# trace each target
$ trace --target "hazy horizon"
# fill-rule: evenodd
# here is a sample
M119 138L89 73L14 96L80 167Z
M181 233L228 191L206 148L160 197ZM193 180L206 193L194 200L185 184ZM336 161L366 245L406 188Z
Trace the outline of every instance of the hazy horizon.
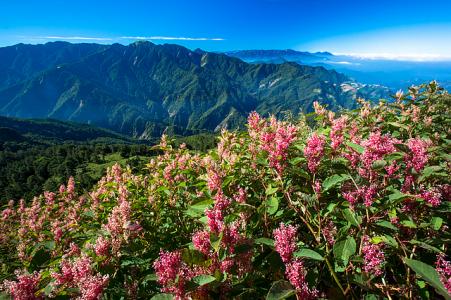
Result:
M176 43L192 49L199 48L209 51L225 51L255 49L291 49L311 52L326 51L336 54L343 54L372 59L427 61L451 60L451 27L451 19L448 13L451 8L451 2L443 0L428 1L395 1L381 0L376 3L324 0L315 2L282 0L216 1L212 3L205 0L189 1L132 1L125 3L114 1L103 1L89 2L85 0L69 3L56 0L42 1L31 1L24 3L4 3L0 16L0 47L19 43L36 44L59 40L74 42L91 42L107 44L117 43L126 44L141 40L149 40L155 43Z

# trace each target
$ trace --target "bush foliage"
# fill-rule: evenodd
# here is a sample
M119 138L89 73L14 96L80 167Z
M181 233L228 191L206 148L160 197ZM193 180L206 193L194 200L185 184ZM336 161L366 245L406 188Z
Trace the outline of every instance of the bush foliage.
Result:
M227 298L250 299L306 299L451 298L451 265L446 255L449 240L450 184L449 172L450 96L434 83L410 88L407 94L397 93L394 100L373 106L362 100L360 109L335 114L316 104L314 115L302 116L297 121L279 121L274 118L265 119L253 112L248 118L248 132L222 132L217 148L203 155L182 146L174 148L164 135L158 147L163 153L152 159L143 171L137 176L128 168L112 167L89 194L77 195L73 178L57 191L44 193L28 203L11 201L3 210L0 221L0 278L4 292L16 299L36 299L48 297L90 299L150 298L157 299L206 299Z

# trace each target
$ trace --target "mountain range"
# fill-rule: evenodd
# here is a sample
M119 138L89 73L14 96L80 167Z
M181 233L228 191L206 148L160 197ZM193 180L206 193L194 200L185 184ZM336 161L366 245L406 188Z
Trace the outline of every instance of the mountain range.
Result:
M50 118L90 124L142 139L151 139L165 131L186 135L204 132L214 132L224 127L233 128L243 126L248 115L253 109L263 114L282 114L287 111L295 113L311 111L313 102L318 101L335 110L355 107L357 97L376 99L387 97L391 90L378 85L361 84L334 70L329 70L321 66L308 66L294 62L266 63L247 63L228 54L207 52L199 49L193 51L181 46L171 44L157 45L150 42L138 42L128 45L73 44L65 42L54 42L38 45L21 44L0 48L0 115L11 117L30 118ZM314 56L330 56L330 53L315 53Z
M402 58L394 59L390 59L378 57L364 57L356 55L336 55L329 52L317 52L313 53L291 50L242 50L225 52L227 55L238 58L250 63L274 63L279 64L289 62L294 62L305 65L314 66L322 66L330 70L335 70L344 74L361 83L370 84L380 84L395 89L404 89L413 84L420 84L434 80L437 80L441 85L447 89L451 89L451 61L424 60L420 59L415 60Z

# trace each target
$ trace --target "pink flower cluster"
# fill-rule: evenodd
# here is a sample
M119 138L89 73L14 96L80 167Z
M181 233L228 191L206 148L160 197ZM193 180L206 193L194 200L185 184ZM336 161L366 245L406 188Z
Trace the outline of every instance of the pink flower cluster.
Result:
M413 168L416 172L420 172L428 162L428 153L427 153L430 143L419 138L413 139L408 139L408 147L412 153L410 155L406 155L405 160L407 169Z
M426 190L422 191L419 196L420 197L422 198L428 203L432 206L435 207L440 205L442 201L442 196L441 192L437 189L433 188L434 189Z
M250 136L259 140L260 144L260 149L268 153L269 163L271 167L275 168L277 172L281 173L285 167L287 156L287 151L289 147L294 141L296 139L297 127L278 121L273 117L270 118L269 122L261 118L256 112L252 112L249 116L248 120L249 132Z
M281 257L281 258L284 263L288 263L292 258L293 253L297 248L296 242L297 228L292 225L285 226L282 222L279 227L273 231L275 242L275 248Z
M383 265L385 260L385 256L382 250L382 243L377 244L373 244L370 240L370 236L363 236L363 243L362 252L364 256L364 264L363 269L366 273L373 274L376 276L379 276L383 274Z
M323 157L324 153L325 138L322 136L320 136L315 133L314 133L307 139L307 143L305 148L304 149L304 155L307 159L308 167L311 172L316 173L318 167L320 163L321 158Z
M60 272L52 273L52 276L55 280L55 285L60 286L79 288L79 299L88 300L99 300L109 281L109 275L94 274L94 270L92 268L92 260L86 256L82 256L71 262L67 260L62 260L60 266Z
M205 231L199 231L193 234L192 239L193 244L195 249L196 249L205 255L209 255L210 253L211 246L210 239L210 234L208 231L204 230Z
M363 204L367 207L371 206L377 194L378 188L373 184L369 186L363 186L357 189L353 188L349 189L348 190L349 186L344 186L343 189L342 194L343 198L347 200L351 206L353 206L363 200Z
M297 291L297 295L299 299L306 299L304 300L314 299L318 298L318 291L315 289L310 289L306 280L306 276L307 272L301 259L295 259L286 264L286 270L285 274L290 283L295 287Z
M290 283L294 286L300 299L315 299L318 295L318 291L315 289L310 289L305 278L307 271L304 267L302 259L292 257L297 248L297 229L292 225L285 226L282 222L279 227L272 232L275 240L275 249L279 254L286 267L286 271L285 274Z
M156 272L158 279L158 283L162 285L163 287L162 291L168 293L173 293L176 297L176 299L183 299L186 291L186 282L190 280L195 274L190 269L182 260L181 251L176 251L172 252L160 251L160 255L158 259L154 262L153 266Z
M42 295L37 294L39 281L40 281L40 274L36 272L32 274L27 274L23 272L16 270L16 275L17 281L13 281L5 280L3 284L3 289L15 300L30 300L45 299Z
M111 240L111 250L113 254L116 254L119 250L122 244L126 243L130 236L134 236L141 231L142 227L137 223L131 222L131 209L130 202L126 198L126 191L125 186L122 190L122 196L120 195L118 199L119 201L118 205L114 207L108 219L108 223L104 225L104 229L110 234ZM103 242L103 247L106 247L106 242Z
M341 118L335 119L332 120L332 123L330 135L331 141L331 146L333 150L337 150L339 147L343 142L344 138L343 134L345 129L346 129L348 119L346 116L342 116Z
M445 287L448 291L449 294L451 294L451 262L446 260L444 255L445 254L441 253L437 255L436 268L436 270L439 275L441 281Z
M372 169L372 165L375 161L383 159L385 155L392 153L396 151L395 144L400 143L397 139L392 138L389 134L383 135L379 132L374 132L370 134L369 138L360 144L365 148L364 153L360 156L365 169L360 170L361 176L368 178L373 174Z

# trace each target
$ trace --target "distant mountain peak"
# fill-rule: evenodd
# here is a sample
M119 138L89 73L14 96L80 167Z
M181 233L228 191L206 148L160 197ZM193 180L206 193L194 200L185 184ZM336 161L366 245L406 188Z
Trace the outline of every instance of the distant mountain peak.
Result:
M158 136L165 131L181 134L189 134L243 126L249 113L254 110L264 114L280 114L284 111L300 112L311 111L313 102L318 100L333 109L355 106L355 98L360 95L358 89L352 92L342 90L339 85L350 80L345 75L320 67L304 66L281 58L282 64L248 64L239 59L220 53L209 52L198 49L193 51L176 44L156 44L146 41L140 41L127 46L119 44L108 45L67 43L23 46L17 51L12 51L7 47L0 49L0 114L17 117L38 118L50 118L88 123L138 137ZM278 53L302 53L292 50L278 50Z

